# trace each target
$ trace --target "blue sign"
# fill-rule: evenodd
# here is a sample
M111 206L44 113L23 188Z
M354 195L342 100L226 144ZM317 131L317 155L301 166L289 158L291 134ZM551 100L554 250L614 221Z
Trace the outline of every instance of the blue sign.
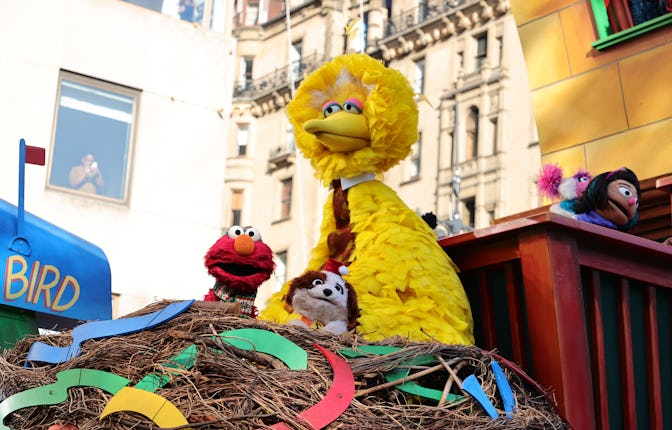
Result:
M16 246L17 207L0 198L0 274L3 280L0 295L0 304L81 320L101 320L111 319L111 273L107 258L100 248L38 217L26 212L21 237L21 246Z

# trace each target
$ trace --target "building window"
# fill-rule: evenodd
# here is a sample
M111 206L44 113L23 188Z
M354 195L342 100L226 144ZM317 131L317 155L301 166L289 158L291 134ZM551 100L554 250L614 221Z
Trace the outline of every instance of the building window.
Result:
M490 119L492 134L492 136L493 154L497 154L499 151L499 143L498 136L499 132L498 127L498 119L499 118L495 117Z
M475 37L476 41L475 67L475 70L478 71L482 68L485 61L487 57L487 33L483 33Z
M180 19L185 21L197 23L203 25L204 14L205 10L205 0L178 0L178 11Z
M350 46L355 52L365 52L368 41L367 43L367 36L369 16L369 12L365 12L363 18L363 22L359 19L354 27L348 35L348 39L344 42L348 45L345 48L346 52Z
M245 26L253 26L258 23L259 9L259 2L248 2L246 6L245 16L244 23Z
M469 160L477 157L478 155L479 122L479 111L474 105L469 109L466 124L466 135L465 156L465 160Z
M286 281L287 255L287 251L274 252L275 256L275 263L276 263L274 271L275 277L279 285L283 285Z
M249 138L249 124L245 123L239 123L237 127L237 133L236 137L237 147L237 156L241 157L247 155L247 149Z
M410 181L415 180L419 177L420 173L421 163L421 138L422 134L420 134L417 142L412 145L411 150L411 155L405 161L404 166L405 164L404 181Z
M296 147L295 136L293 126L289 123L288 123L285 130L285 140L286 148L289 153L292 153L296 151Z
M301 74L302 72L301 61L302 63L302 41L300 40L292 43L290 51L290 59L292 70L294 80L298 80L302 78Z
M497 55L497 65L502 65L503 59L503 51L504 47L503 42L503 37L499 35L496 39L496 43L497 51L496 49Z
M128 175L130 167L138 91L66 72L62 72L59 79L56 111L55 128L49 166L49 186L61 188L123 202L127 200L128 188Z
M243 190L237 189L233 189L231 197L231 220L230 225L242 225L242 212L243 208L244 194Z
M465 214L463 218L466 222L467 226L474 227L475 225L476 214L475 205L475 199L476 198L473 197L462 200L464 206Z
M414 61L414 68L413 87L415 94L422 94L424 91L424 85L425 63L425 59L423 58L418 60Z
M291 212L291 202L293 181L292 178L288 178L281 181L280 219L289 219Z
M253 58L245 57L240 59L239 82L239 86L243 89L248 89L251 85L252 80L252 76Z
M597 49L603 49L672 23L672 5L670 1L642 0L614 0L607 2L600 0L590 0L599 38L592 46Z

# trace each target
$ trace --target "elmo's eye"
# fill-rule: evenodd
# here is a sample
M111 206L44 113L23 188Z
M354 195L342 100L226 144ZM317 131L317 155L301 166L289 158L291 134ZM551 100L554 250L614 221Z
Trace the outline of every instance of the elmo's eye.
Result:
M250 227L246 229L244 233L249 236L256 242L261 240L261 234L258 229L251 227Z
M325 104L323 108L323 113L324 117L327 117L333 114L342 110L342 107L338 103L331 101Z
M231 239L235 239L242 234L243 234L244 230L243 228L237 225L234 225L228 229L227 234Z
M317 278L312 281L312 285L315 286L322 285L324 282L323 283L322 279Z
M620 186L622 187L618 187L618 191L624 196L627 197L631 197L633 194L631 190L626 187Z
M347 112L357 114L361 114L363 110L363 106L360 100L359 100L355 98L350 98L345 101L343 105L343 109Z

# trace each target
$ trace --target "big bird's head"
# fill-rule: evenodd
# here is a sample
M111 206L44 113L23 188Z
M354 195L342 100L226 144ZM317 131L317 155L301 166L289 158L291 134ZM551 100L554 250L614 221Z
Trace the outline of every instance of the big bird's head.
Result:
M379 61L364 54L346 54L335 58L309 75L300 86L287 108L287 114L294 128L297 146L315 169L316 176L326 184L341 177L350 177L364 173L382 173L407 157L412 146L418 139L418 112L413 90L408 81L400 72L386 67Z

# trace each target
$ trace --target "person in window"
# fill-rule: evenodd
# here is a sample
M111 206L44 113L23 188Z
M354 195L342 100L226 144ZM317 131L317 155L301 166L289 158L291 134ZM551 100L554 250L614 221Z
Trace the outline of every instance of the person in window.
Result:
M179 0L178 7L178 11L181 19L190 22L194 22L194 14L196 6L196 0Z
M69 177L70 185L77 190L93 194L96 194L98 190L103 184L103 177L93 154L87 153L82 157L80 165L75 166L70 170Z

